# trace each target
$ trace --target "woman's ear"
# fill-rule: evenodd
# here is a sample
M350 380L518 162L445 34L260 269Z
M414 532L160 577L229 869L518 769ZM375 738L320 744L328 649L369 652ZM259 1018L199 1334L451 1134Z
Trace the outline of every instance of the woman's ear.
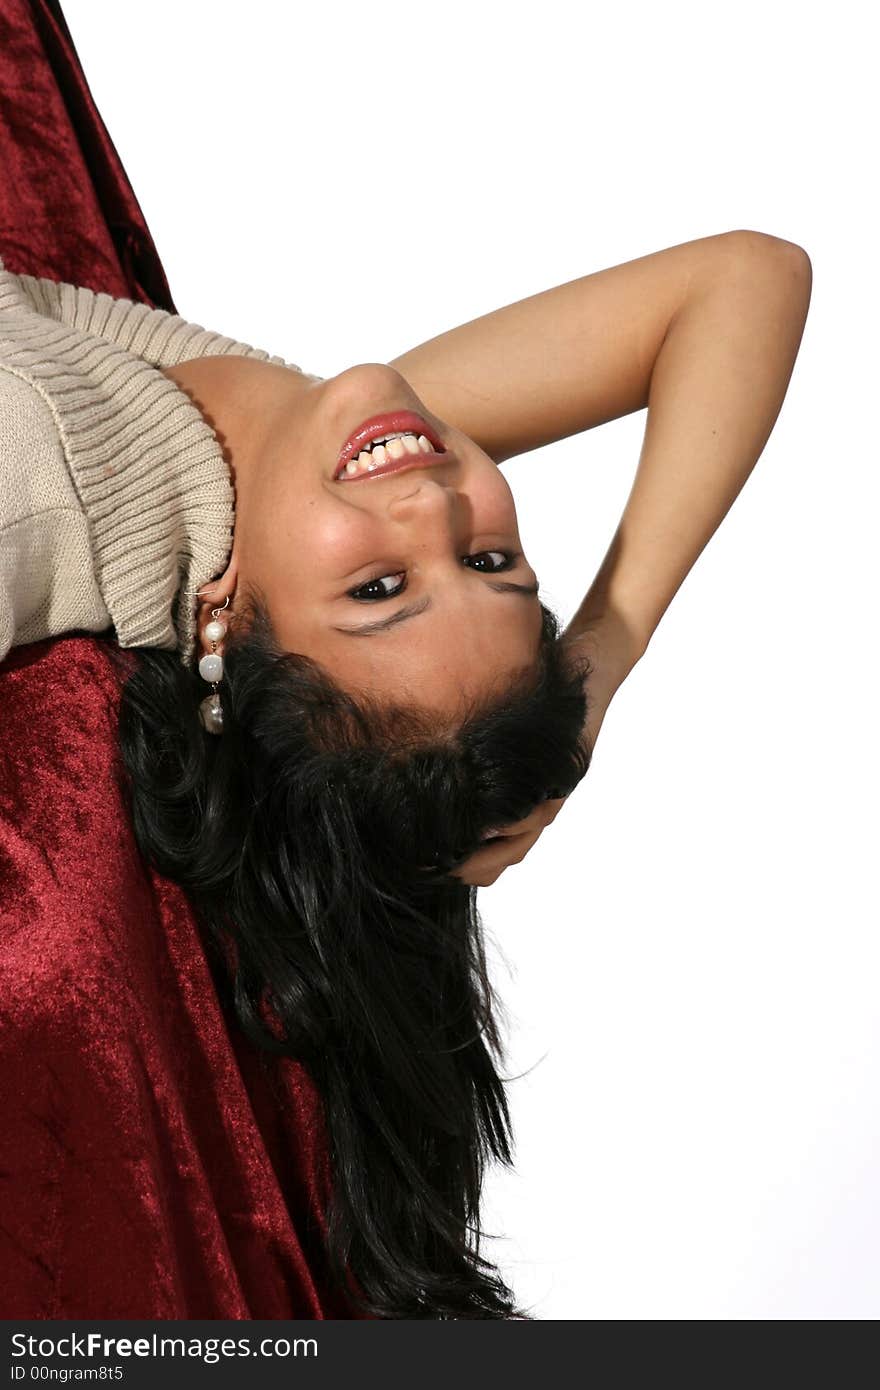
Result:
M225 611L228 616L233 605L238 583L238 559L235 544L226 568L218 578L203 586L197 593L199 599L198 622L198 631L203 641L204 628L211 619L212 609L225 606Z

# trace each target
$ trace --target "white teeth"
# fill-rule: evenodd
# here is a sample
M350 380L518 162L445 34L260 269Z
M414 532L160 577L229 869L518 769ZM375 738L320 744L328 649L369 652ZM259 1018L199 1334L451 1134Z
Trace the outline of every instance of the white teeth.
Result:
M353 476L357 474L373 471L390 460L399 460L408 454L427 453L434 453L434 447L424 434L417 437L412 434L386 436L381 440L373 440L370 448L362 450L356 457L348 461L340 476Z

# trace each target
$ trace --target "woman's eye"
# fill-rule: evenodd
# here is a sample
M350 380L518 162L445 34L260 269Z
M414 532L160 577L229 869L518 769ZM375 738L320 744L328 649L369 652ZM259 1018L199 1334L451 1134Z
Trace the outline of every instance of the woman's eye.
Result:
M399 595L405 587L406 572L396 574L379 576L348 592L349 597L362 602L376 602ZM479 567L478 572L493 573L509 568L515 557L507 552L490 550L462 557L464 561L480 561L484 559L497 557L500 563L492 563L486 568ZM392 587L382 587L389 583Z
M483 551L473 555L464 557L465 560L480 560L486 557L500 557L501 564L492 564L487 570L480 568L479 572L486 572L493 573L510 567L513 561L513 556L506 552L498 551Z
M349 591L349 596L360 601L375 601L389 598L401 593L404 586L405 571L395 575L381 576L366 583L353 590ZM395 587L385 588L381 587L389 582L393 585L395 580L402 581Z

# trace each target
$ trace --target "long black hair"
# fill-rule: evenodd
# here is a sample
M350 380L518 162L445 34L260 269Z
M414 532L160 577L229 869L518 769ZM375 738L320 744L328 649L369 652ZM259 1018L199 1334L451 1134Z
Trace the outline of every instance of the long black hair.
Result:
M495 1266L480 1254L480 1194L487 1161L512 1162L510 1119L503 1082L494 1064L503 1054L474 889L450 874L490 827L522 819L545 797L568 794L588 769L591 752L584 739L587 663L565 659L558 620L545 605L537 663L501 694L473 703L457 722L442 729L424 712L345 692L315 661L280 649L262 598L251 594L248 623L235 625L226 638L222 736L204 731L197 713L206 686L174 651L143 650L121 693L120 744L135 834L146 860L186 890L201 925L223 999L255 1046L299 1060L313 1077L323 1101L332 1175L326 1250L333 1277L362 1311L383 1318L505 1318L523 1316Z

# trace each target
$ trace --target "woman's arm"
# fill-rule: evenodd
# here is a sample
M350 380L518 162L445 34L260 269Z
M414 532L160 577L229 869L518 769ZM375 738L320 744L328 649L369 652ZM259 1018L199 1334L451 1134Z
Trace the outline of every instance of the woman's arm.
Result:
M473 435L494 458L506 457L648 405L646 432L634 483L620 522L600 568L565 634L574 654L590 656L588 739L592 747L611 699L645 649L677 589L729 509L763 449L784 400L809 308L812 278L809 256L795 244L759 233L738 231L676 247L539 295L434 340L395 362L432 410ZM558 802L535 811L532 823L507 828L511 838L469 859L458 874L467 882L490 884L511 863L519 862L560 807ZM589 342L597 359L557 358L557 377L550 376L540 343L555 324L573 355ZM457 341L478 384L473 393L460 384L459 367L443 362ZM501 324L512 330L514 350L508 354ZM529 387L529 365L538 373L538 390Z
M583 277L503 307L433 338L391 361L435 414L469 435L498 463L645 407L651 370L670 320L682 301L696 266L715 257L724 238L715 237L684 244Z
M812 272L807 253L789 242L736 239L716 269L695 277L667 329L651 373L645 434L635 479L622 516L598 572L565 635L589 652L592 634L620 625L634 636L638 650L644 651L675 593L727 513L762 452L782 406L801 341L811 296Z
M782 404L802 336L811 293L811 266L806 252L794 243L759 232L740 230L689 242L595 273L500 309L427 342L393 361L432 411L472 436L497 462L648 406L646 430L637 472L626 508L598 573L566 632L570 640L603 646L623 668L636 664L678 587L730 507L762 451Z
M391 363L407 378L432 411L467 434L499 462L647 407L652 372L669 326L691 287L743 258L777 253L809 266L805 252L793 243L756 231L737 230L686 242L588 275L511 304L448 331L396 357Z

